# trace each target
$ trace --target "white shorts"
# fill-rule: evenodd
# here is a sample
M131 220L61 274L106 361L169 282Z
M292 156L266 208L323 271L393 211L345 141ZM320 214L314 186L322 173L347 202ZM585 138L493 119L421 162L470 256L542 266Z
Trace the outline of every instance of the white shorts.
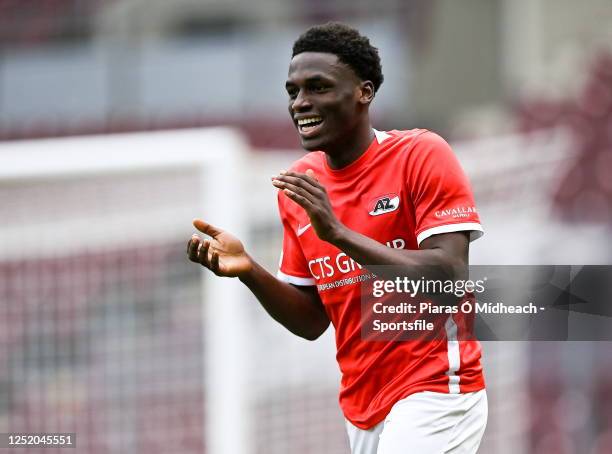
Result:
M476 454L486 426L488 411L486 390L462 394L451 394L428 392L415 393L397 402L392 408L385 420L368 430L359 429L347 421L346 425L352 454Z

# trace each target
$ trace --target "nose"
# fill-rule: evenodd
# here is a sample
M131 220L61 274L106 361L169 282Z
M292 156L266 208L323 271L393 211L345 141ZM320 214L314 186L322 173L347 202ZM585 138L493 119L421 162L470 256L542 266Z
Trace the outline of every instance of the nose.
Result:
M296 96L291 103L291 112L304 112L309 110L313 106L308 98L304 93L304 90L299 90Z

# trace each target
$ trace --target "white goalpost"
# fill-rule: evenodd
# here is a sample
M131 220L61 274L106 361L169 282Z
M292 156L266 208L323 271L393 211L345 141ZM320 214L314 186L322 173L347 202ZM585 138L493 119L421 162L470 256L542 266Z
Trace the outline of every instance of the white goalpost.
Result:
M194 229L190 221L199 216L245 239L246 227L243 178L247 145L237 132L222 128L203 129L0 143L0 320L0 366L4 371L0 385L10 389L10 399L0 402L0 432L76 432L79 448L88 453L107 447L113 452L199 452L203 446L210 453L249 453L249 418L240 416L247 414L247 331L231 326L245 327L244 290L237 280L217 278L187 262L185 246Z

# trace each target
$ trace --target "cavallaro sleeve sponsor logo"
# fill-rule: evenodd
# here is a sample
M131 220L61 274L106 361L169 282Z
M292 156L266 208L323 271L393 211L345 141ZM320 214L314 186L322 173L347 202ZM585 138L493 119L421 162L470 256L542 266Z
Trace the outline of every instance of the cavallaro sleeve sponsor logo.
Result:
M478 212L475 206L461 206L439 210L434 213L437 218L445 218L449 217L454 218L469 218L473 214Z

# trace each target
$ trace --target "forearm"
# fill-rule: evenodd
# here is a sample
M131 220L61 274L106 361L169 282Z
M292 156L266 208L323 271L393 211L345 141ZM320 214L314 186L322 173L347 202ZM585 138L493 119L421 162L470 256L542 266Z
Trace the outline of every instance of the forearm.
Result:
M320 336L329 325L329 320L314 288L301 290L287 283L280 281L254 261L252 268L239 278L252 292L269 315L293 333L306 339L313 340Z
M425 274L432 278L449 279L456 279L463 275L468 261L467 255L452 253L441 247L413 250L391 248L344 226L340 226L330 242L344 252L361 265L401 267L402 272L413 274L415 278Z

